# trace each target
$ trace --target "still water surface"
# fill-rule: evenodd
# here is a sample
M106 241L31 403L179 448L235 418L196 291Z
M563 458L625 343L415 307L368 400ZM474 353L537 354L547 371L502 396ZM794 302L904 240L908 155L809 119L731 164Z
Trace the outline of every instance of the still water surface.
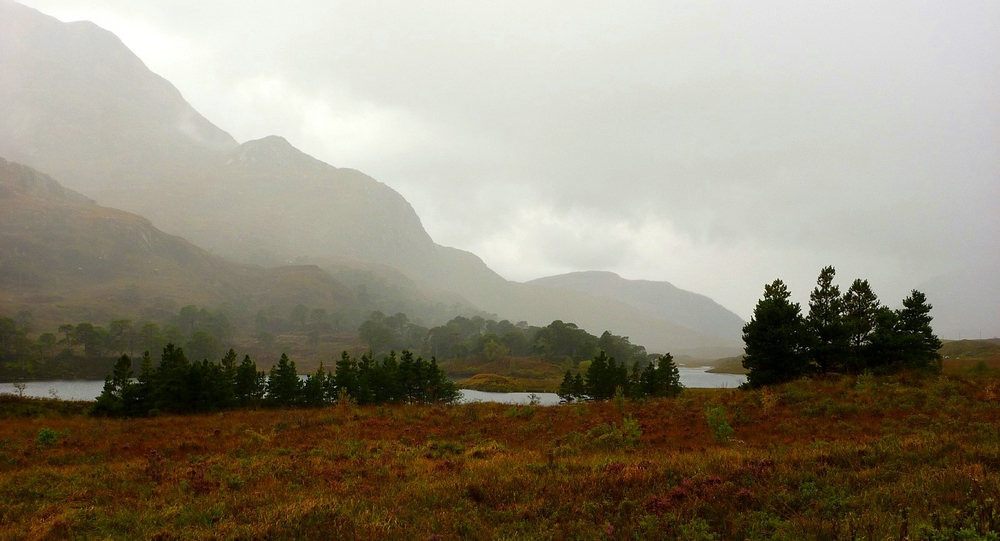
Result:
M104 382L99 380L52 380L26 382L25 396L52 398L67 400L95 400L102 390ZM688 388L734 388L746 381L746 377L742 375L707 373L707 367L690 368L686 367L679 367L681 382ZM560 401L555 393L494 393L470 390L462 390L462 401L473 401L528 404L534 396L541 405L553 405ZM0 393L17 394L12 384L0 384Z

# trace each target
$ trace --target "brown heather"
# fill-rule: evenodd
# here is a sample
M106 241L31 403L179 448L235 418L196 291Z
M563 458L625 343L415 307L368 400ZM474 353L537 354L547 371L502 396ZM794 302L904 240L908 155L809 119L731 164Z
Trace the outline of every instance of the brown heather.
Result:
M366 407L342 405L324 409L266 410L128 420L95 419L82 415L83 407L4 396L0 410L0 539L883 539L997 539L1000 520L1000 378L994 368L972 376L806 379L763 390L688 390L678 399L540 407L492 404ZM726 416L709 427L705 413L721 409ZM735 429L731 438L718 437L720 421Z

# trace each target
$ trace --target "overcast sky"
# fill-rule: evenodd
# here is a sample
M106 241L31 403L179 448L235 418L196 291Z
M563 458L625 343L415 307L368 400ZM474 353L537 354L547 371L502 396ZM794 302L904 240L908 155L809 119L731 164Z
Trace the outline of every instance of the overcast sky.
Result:
M241 142L277 133L308 153L335 166L357 168L398 190L411 202L436 242L472 251L503 276L520 281L573 270L608 269L628 278L662 280L710 296L747 319L767 282L783 277L804 304L822 265L834 264L844 288L855 277L869 278L879 295L891 305L929 278L970 265L996 271L1000 230L1000 4L995 0L871 2L726 2L452 1L392 2L209 0L21 0L64 21L88 19L114 32L154 70L175 84L194 107Z

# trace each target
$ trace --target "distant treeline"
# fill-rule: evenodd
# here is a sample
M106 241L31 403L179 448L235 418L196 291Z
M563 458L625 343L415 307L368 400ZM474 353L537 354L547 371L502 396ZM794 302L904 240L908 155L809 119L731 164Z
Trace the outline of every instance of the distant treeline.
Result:
M866 280L856 279L843 295L834 283L835 269L829 266L822 269L815 288L810 295L808 315L802 316L800 304L789 301L791 295L786 285L779 279L765 287L763 298L757 303L752 318L742 329L745 348L743 366L748 369L748 385L752 387L783 382L805 375L830 372L854 373L871 372L883 373L907 369L937 371L941 370L940 341L931 328L930 306L924 294L916 290L903 300L901 309L894 310L882 305Z
M345 331L343 317L298 304L285 319L259 310L248 331L233 323L233 317L246 319L242 310L229 305L213 310L187 305L174 314L165 314L160 320L116 318L103 326L88 322L61 324L56 332L42 332L32 339L33 329L31 313L24 311L15 319L0 316L0 380L103 377L120 356L126 354L134 358L137 352L160 351L167 343L182 348L190 359L219 359L227 349L250 349L255 356L274 359L279 348L278 335L292 332L302 346L319 354L322 343L333 345L333 333L353 333L377 355L383 356L392 351L408 350L427 357L433 356L441 360L476 357L489 361L510 357L538 356L562 362L574 368L603 351L628 366L638 361L644 366L650 360L645 348L631 343L628 338L605 332L598 338L573 324L557 320L544 327L530 326L526 322L494 321L478 316L453 318L444 325L428 328L411 321L403 312L388 316L376 311L359 325Z
M671 354L667 353L654 361L646 363L644 367L638 362L633 363L630 372L624 363L617 363L614 358L601 351L589 364L584 375L567 370L558 391L560 398L565 401L592 400L606 400L618 395L629 398L660 397L676 397L683 390L678 369Z
M134 373L131 359L126 353L117 360L93 409L95 415L135 417L161 413L185 413L208 412L239 408L304 406L317 407L349 399L361 404L450 402L459 398L458 390L437 366L435 358L427 361L404 350L398 359L394 352L377 362L370 354L355 359L344 352L332 373L326 372L322 365L303 380L297 375L295 363L284 354L268 373L259 370L247 354L239 364L232 348L219 362L208 361L190 362L182 349L169 344L163 348L159 363L155 365L148 351L143 354L138 375Z
M20 323L10 318L0 317L0 378L9 379L68 377L101 377L106 374L116 358L122 355L132 356L135 351L158 351L168 344L179 344L195 359L218 358L225 349L232 347L233 328L224 312L208 310L191 305L183 307L176 315L168 317L163 325L149 320L114 319L104 326L86 322L59 325L58 332L42 332L33 340L29 338L33 326L30 312L24 311L19 315Z
M454 318L444 325L428 329L410 321L404 313L389 316L376 312L359 327L359 336L375 353L407 349L444 360L477 356L490 361L510 356L515 357L541 356L552 359L571 359L574 365L592 359L601 351L629 366L636 362L647 364L649 356L643 346L632 344L627 337L614 335L606 331L598 338L574 324L557 320L544 327L530 326L524 321L514 324L507 320L495 321L476 316L469 318L461 316Z

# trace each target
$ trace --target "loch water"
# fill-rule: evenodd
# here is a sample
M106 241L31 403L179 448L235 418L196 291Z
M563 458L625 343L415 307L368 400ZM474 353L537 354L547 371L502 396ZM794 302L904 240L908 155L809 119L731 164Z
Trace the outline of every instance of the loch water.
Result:
M51 398L66 400L89 401L94 400L102 392L104 380L50 380L25 382L24 396ZM744 375L708 373L709 367L678 367L682 384L689 388L736 388L747 380ZM528 404L534 400L540 405L554 405L559 403L559 397L554 393L499 393L470 390L462 390L461 402L494 402L514 404ZM17 389L10 383L0 384L0 393L17 394Z

